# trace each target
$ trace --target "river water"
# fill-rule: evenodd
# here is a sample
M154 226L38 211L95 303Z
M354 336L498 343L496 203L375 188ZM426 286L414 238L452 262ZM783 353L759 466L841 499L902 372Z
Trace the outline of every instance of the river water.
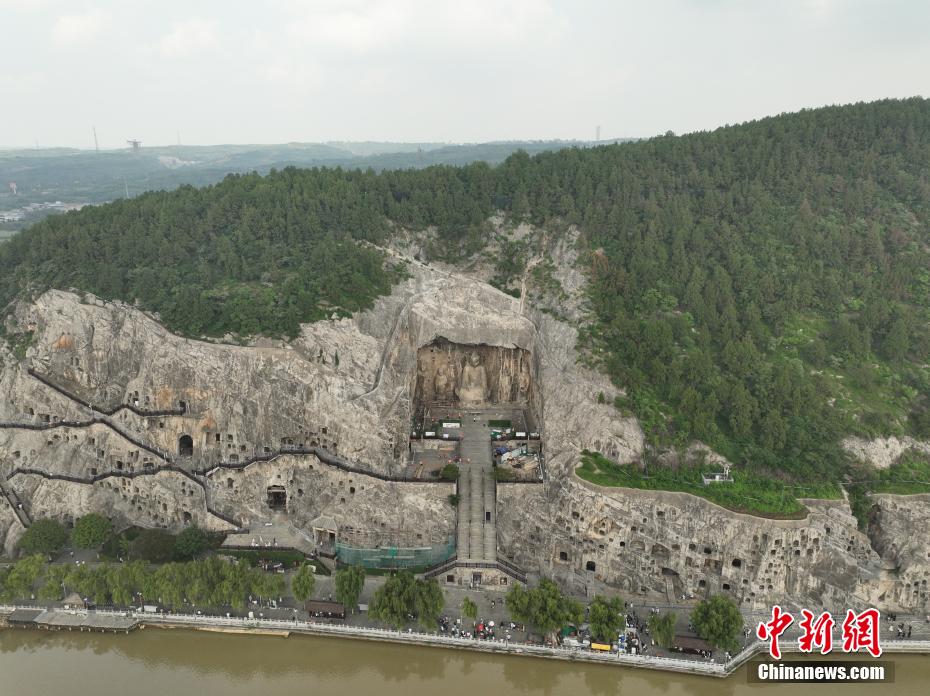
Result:
M609 666L583 665L518 656L495 656L472 652L303 636L286 638L219 634L149 628L129 635L48 632L31 630L0 630L0 695L137 696L236 696L240 694L303 694L376 696L489 696L499 694L631 694L635 696L707 696L781 693L853 696L890 688L882 685L755 685L747 683L745 670L725 680ZM894 696L924 695L930 692L930 657L888 656L895 664Z

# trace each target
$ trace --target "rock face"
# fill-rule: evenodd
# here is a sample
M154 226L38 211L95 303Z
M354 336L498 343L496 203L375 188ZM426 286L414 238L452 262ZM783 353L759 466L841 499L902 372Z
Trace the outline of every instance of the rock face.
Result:
M767 520L731 512L689 494L621 489L605 490L574 478L560 483L551 482L546 490L508 483L498 488L498 527L500 544L519 566L534 567L585 594L619 589L624 594L648 594L664 596L671 602L684 595L697 597L721 593L749 606L762 607L776 601L786 605L837 606L874 604L887 587L882 561L842 501L808 501L811 512L805 520ZM925 563L917 573L925 578L927 569ZM894 606L923 606L909 601ZM898 600L886 594L883 603ZM911 599L926 602L926 594Z
M533 375L535 371L529 352L519 348L505 348L497 346L464 346L451 343L443 339L438 339L429 345L418 349L415 403L445 402L451 405L476 406L511 403L527 403L532 399Z
M525 403L540 433L547 475L544 483L500 484L497 490L498 558L511 560L532 575L554 577L580 591L615 590L669 597L724 592L748 604L860 605L868 602L910 611L927 608L927 526L930 516L929 497L876 496L870 535L860 533L845 501L811 501L805 520L776 521L736 514L686 494L596 488L574 476L582 449L596 450L619 462L635 461L643 454L643 434L636 420L622 417L611 404L617 391L605 376L578 363L576 328L478 280L409 259L411 277L356 317L306 324L297 340L236 346L189 340L170 334L156 320L131 307L55 290L18 309L9 330L34 332L24 361L4 348L0 386L0 481L36 516L73 517L96 510L119 522L176 528L192 522L219 531L260 523L270 515L270 497L300 534L312 535L316 519L332 520L341 542L358 547L440 545L454 536L456 513L449 503L452 484L406 481L409 433L418 401L438 394ZM0 499L0 540L8 549L23 530L8 502ZM572 280L570 318L580 312L577 274L561 269L557 276ZM443 376L434 351L439 347L447 364Z
M15 542L25 530L15 513L11 503L4 497L0 495L0 550L7 555L12 554Z
M880 602L903 607L918 607L925 611L928 606L928 585L930 574L930 495L899 496L895 495L879 494L870 497L873 503L869 518L868 533L876 550L882 555L885 577L879 598Z
M902 454L910 450L924 454L930 454L930 443L920 441L910 437L897 438L893 436L886 438L880 438L873 440L868 440L856 437L851 437L844 440L843 445L848 452L860 460L879 469L889 468Z
M322 515L331 517L338 526L340 541L352 546L368 548L391 545L414 547L447 544L454 533L455 516L448 499L454 487L451 483L414 483L392 482L342 470L326 464L315 457L308 458L285 455L271 462L260 462L241 470L215 470L207 476L208 486L217 508L231 515L239 515L245 523L260 521L269 517L263 494L270 486L282 486L286 492L288 520L298 529L310 530L314 519Z

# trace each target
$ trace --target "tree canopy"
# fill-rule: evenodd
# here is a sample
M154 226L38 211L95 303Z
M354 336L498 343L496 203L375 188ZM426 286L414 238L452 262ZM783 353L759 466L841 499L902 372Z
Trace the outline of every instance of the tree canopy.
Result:
M210 547L210 542L206 533L194 524L183 529L176 538L174 544L174 550L176 558L180 560L191 560Z
M671 647L675 636L676 616L674 612L668 612L659 614L651 614L648 620L648 626L651 634L656 643L662 647L667 649Z
M930 101L916 98L807 110L695 134L537 154L515 153L496 168L483 164L382 172L319 168L232 176L213 186L147 194L46 219L0 246L0 303L51 287L74 288L133 303L159 314L168 327L185 335L264 334L294 336L300 323L365 308L404 274L378 249L397 228L436 230L435 250L450 260L484 250L491 238L487 219L500 212L509 226L528 221L556 237L577 228L579 263L587 275L590 318L579 338L584 359L606 371L625 393L615 405L639 416L650 444L679 445L698 438L733 461L791 485L843 480L850 465L839 443L844 435L927 434L930 430L930 244L930 186L925 171L930 152ZM496 282L506 288L514 269L504 248Z
M45 565L43 556L37 554L20 560L7 572L0 573L0 598L11 600L28 598L38 585L37 597L45 601L56 601L73 591L99 604L110 603L128 607L137 600L137 593L145 603L156 603L180 610L187 602L194 606L219 608L229 606L241 611L246 608L249 596L268 598L278 597L284 593L284 581L282 575L266 573L242 563L230 563L215 557L184 563L169 563L155 567L149 566L143 561L114 564Z
M715 595L708 599L702 600L694 609L691 614L692 625L699 636L721 649L733 651L739 648L738 637L743 628L743 617L733 600L721 595Z
M478 608L475 602L468 597L462 599L461 608L461 612L464 617L473 620L477 619Z
M537 587L527 590L518 584L513 585L506 595L506 605L512 617L517 620L531 625L544 634L552 633L569 623L580 624L584 617L584 608L579 602L564 595L555 583L544 578Z
M607 598L597 595L589 606L588 620L592 635L596 640L610 643L616 641L626 625L626 620L624 603L619 597Z
M302 564L293 578L291 588L295 598L301 602L306 602L313 594L315 587L316 580L313 567L309 564Z
M364 569L360 566L344 566L337 570L334 577L335 593L336 599L346 607L347 611L353 611L357 608L359 598L363 589L366 575Z
M68 540L68 532L61 523L56 520L43 518L34 521L19 540L18 547L22 552L28 554L39 553L48 555L56 553L64 547Z
M98 548L109 538L112 531L112 524L107 518L95 513L91 513L78 518L75 522L71 535L72 542L76 547L86 549Z
M390 625L399 628L415 620L423 627L434 627L443 609L445 601L441 587L435 578L427 579L416 578L408 571L404 570L390 576L380 588L376 591L369 609L370 616Z

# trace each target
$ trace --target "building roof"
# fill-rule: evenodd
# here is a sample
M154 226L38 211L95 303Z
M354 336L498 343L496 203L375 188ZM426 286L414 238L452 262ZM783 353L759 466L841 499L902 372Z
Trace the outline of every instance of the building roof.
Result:
M345 608L343 604L335 602L320 600L314 600L307 602L306 607L309 612L317 612L341 615L345 615Z
M84 600L78 592L73 592L63 599L63 604L68 605L77 605L84 606Z
M320 515L310 523L313 529L323 529L335 532L339 530L334 519L330 516L324 515Z
M13 623L22 624L33 623L38 616L45 610L41 609L15 609L8 617L8 622Z

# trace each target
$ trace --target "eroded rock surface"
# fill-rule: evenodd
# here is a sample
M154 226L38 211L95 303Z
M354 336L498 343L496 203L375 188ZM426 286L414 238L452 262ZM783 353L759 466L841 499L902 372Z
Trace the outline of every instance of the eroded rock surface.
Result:
M509 558L531 574L555 577L579 591L609 590L669 597L724 592L747 604L785 603L836 606L876 603L898 609L925 610L930 563L926 543L930 512L929 496L876 496L871 534L860 533L845 501L810 501L806 520L778 521L736 514L687 494L597 488L573 475L583 449L596 450L621 463L637 461L644 449L643 434L635 418L623 418L611 404L618 391L605 376L578 363L576 328L556 316L577 318L582 310L577 272L565 269L554 275L573 299L564 314L544 312L477 279L410 260L411 277L356 317L307 324L292 343L263 340L245 347L178 338L137 308L54 290L19 308L10 329L35 332L24 361L4 349L0 391L0 476L34 514L70 519L90 511L104 512L119 522L176 528L192 522L218 531L260 522L269 514L270 488L285 506L289 523L308 535L316 518L332 519L343 542L359 546L440 544L455 534L455 513L448 500L451 484L398 482L406 469L412 413L419 392L461 389L467 350L475 350L486 373L467 377L472 393L485 389L489 400L525 396L541 435L547 477L544 483L500 484L497 491L498 558ZM426 346L463 345L447 381L418 373L418 355ZM0 500L0 538L8 550L22 528ZM520 391L524 368L531 385Z

